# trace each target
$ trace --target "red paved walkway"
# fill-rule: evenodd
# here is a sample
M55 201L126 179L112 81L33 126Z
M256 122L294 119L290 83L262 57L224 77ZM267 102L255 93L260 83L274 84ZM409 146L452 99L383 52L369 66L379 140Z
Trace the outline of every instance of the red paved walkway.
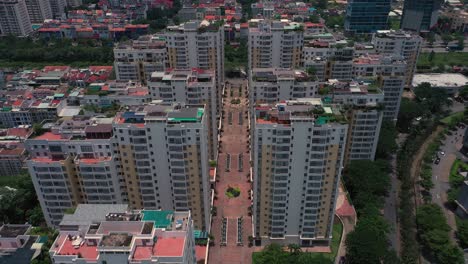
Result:
M248 147L248 121L246 112L248 109L246 95L247 86L245 81L237 80L235 81L229 80L234 85L227 84L225 103L223 107L225 114L223 122L223 128L224 132L221 133L221 149L218 159L217 173L220 181L216 183L217 199L213 202L217 209L217 216L213 217L211 232L215 239L215 245L209 249L209 263L217 264L220 263L226 264L235 263L250 264L253 248L248 248L248 236L252 234L252 223L251 218L248 214L248 208L251 203L248 196L248 190L252 189L247 176L250 169ZM221 220L223 216L228 218L227 242L227 246L220 247L221 231ZM237 246L237 218L243 215L243 242L244 246ZM228 186L237 187L241 190L240 196L236 198L229 198L224 194ZM238 159L239 153L243 153L243 172L238 172ZM226 164L226 155L231 153L231 165L230 172L225 172ZM241 98L241 104L230 105L232 98ZM243 112L243 125L239 127L239 112ZM232 125L228 125L228 113L232 111ZM243 86L242 90L243 96L239 97L239 85ZM230 92L231 87L233 87L234 95L231 99Z

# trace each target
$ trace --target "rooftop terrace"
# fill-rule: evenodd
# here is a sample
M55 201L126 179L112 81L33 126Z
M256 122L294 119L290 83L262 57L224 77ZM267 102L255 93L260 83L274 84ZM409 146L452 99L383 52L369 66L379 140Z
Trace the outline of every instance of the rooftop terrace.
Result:
M133 236L129 234L125 233L115 233L103 236L101 241L100 244L101 247L129 247L132 241Z
M253 81L258 82L275 82L282 79L289 79L301 82L306 81L311 81L312 79L305 71L299 70L282 69L274 68L257 68L252 70L252 77Z
M6 224L0 227L0 237L5 237L12 238L16 237L20 235L25 235L31 226L32 225L14 225Z
M130 107L128 111L119 113L115 119L115 123L119 124L123 124L127 123L132 124L144 124L148 120L165 120L170 123L194 123L201 122L202 118L204 114L204 108L201 106L194 106L182 105L178 103L170 104L166 104L162 103L162 104Z
M303 98L296 100L288 101L274 105L261 105L256 107L256 114L257 118L256 122L259 124L279 124L288 125L295 120L310 120L314 122L318 125L323 125L328 123L337 122L342 123L347 121L339 105L329 104L324 104L320 98Z

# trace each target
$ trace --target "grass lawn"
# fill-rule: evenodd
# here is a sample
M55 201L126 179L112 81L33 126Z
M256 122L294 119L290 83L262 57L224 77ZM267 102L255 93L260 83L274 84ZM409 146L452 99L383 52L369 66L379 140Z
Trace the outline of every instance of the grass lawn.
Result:
M435 53L432 61L430 63L429 58L429 54L431 54L426 52L420 54L417 64L418 67L425 67L442 65L455 66L455 65L460 66L468 66L468 52L457 52L439 53Z
M331 245L332 252L330 253L314 253L304 252L299 254L308 254L315 258L319 260L323 257L330 260L334 262L334 261L336 257L342 236L343 227L341 223L337 217L335 217L336 221L333 226L333 235ZM252 256L253 264L257 263L256 258L261 254L263 253L259 252L254 252ZM282 253L287 255L292 253L285 251Z
M455 121L459 122L459 121L463 119L464 113L465 112L461 111L450 115L440 120L441 123L448 125L450 125Z

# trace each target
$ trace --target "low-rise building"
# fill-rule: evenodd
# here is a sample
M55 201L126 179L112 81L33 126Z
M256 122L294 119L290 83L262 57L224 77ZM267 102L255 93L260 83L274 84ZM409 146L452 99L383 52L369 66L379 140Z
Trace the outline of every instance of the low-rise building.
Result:
M413 81L413 87L417 87L419 85L423 83L429 83L434 88L442 89L448 93L446 94L452 95L452 96L456 94L468 84L468 79L465 75L457 73L443 73L441 74L415 74Z
M27 126L22 126L24 127L12 128L0 130L0 177L5 176L18 175L26 168L25 164L27 157L26 148L25 150L24 141L31 136L32 132L33 132L31 128Z
M32 226L28 224L5 224L0 227L0 263L5 264L11 264L31 263L34 256L40 254L41 247L33 248L33 244L38 240L37 236L30 235L30 233Z
M74 214L69 216L65 216L60 225L60 232L49 252L52 261L57 264L80 263L111 263L115 264L138 263L169 263L196 264L195 247L192 218L189 211L169 211L153 210L125 211L121 210L127 205L91 205L85 206L79 205ZM115 207L116 211L112 211Z

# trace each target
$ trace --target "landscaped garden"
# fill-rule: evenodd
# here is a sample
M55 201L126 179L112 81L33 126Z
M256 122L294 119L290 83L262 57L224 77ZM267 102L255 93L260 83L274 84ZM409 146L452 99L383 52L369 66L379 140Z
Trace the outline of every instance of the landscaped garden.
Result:
M232 198L238 197L240 194L240 189L237 187L233 187L229 186L226 191L225 193L227 197Z

